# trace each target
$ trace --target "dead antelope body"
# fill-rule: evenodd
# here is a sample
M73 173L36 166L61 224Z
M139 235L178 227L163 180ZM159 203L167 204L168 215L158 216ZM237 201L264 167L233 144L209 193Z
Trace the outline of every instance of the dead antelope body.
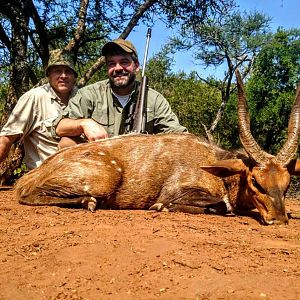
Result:
M50 157L38 168L28 173L19 180L15 188L16 197L20 203L31 205L83 205L92 210L96 208L121 209L154 209L160 211L179 211L195 213L210 213L225 214L229 211L258 209L264 224L280 224L288 222L284 201L292 173L298 176L300 169L300 162L294 159L297 150L300 118L300 97L298 88L289 123L288 139L278 154L274 156L262 151L252 136L250 130L250 123L245 100L244 88L239 74L237 74L239 95L238 112L239 116L240 138L246 154L228 152L210 144L204 140L191 134L129 135L79 145L62 150Z

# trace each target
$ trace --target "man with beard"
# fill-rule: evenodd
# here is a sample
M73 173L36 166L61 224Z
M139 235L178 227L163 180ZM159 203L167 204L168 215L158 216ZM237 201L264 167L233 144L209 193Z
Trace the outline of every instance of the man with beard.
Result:
M136 79L136 75L140 67L136 49L130 41L118 39L105 44L102 50L102 54L105 58L107 68L108 76L107 80L97 82L80 89L74 98L70 99L68 106L63 115L54 122L53 127L57 136L62 137L60 144L60 149L85 140L92 141L124 134L130 131L132 120L129 112L132 112L138 96L140 83ZM146 122L145 127L146 132L150 134L169 132L184 132L188 130L179 124L177 117L172 111L170 106L166 99L159 93L149 87L147 94Z

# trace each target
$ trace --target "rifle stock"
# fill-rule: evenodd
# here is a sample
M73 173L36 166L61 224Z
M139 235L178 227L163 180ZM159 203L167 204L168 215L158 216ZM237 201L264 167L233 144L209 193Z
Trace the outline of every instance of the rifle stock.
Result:
M141 80L140 90L139 93L138 98L135 109L134 116L132 132L139 133L143 133L145 132L146 114L146 110L145 112L147 94L148 84L148 79L145 75Z

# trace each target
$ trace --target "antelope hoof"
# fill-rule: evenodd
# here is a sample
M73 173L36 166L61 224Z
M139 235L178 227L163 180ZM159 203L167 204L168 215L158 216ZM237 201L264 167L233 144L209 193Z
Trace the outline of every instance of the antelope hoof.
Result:
M156 203L152 205L149 209L150 210L163 211L165 211L163 212L168 211L168 209L164 207L163 203Z
M83 207L88 209L89 211L94 212L95 212L97 204L97 200L93 197L88 197L88 198L83 199L81 203Z

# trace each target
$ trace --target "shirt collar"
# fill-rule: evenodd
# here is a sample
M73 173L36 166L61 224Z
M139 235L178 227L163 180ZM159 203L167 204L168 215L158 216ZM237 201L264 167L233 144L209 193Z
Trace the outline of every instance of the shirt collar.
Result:
M135 81L135 85L133 90L130 95L132 96L134 93L138 93L138 91L140 83L137 81ZM105 80L107 81L107 84L109 88L110 89L112 94L114 94L110 83L109 79Z
M48 83L44 85L45 90L51 95L51 99L56 101L60 103L64 103L61 100L55 92L53 88L51 87L50 83ZM78 90L78 87L76 86L75 85L71 93L70 98L71 98L75 95Z

